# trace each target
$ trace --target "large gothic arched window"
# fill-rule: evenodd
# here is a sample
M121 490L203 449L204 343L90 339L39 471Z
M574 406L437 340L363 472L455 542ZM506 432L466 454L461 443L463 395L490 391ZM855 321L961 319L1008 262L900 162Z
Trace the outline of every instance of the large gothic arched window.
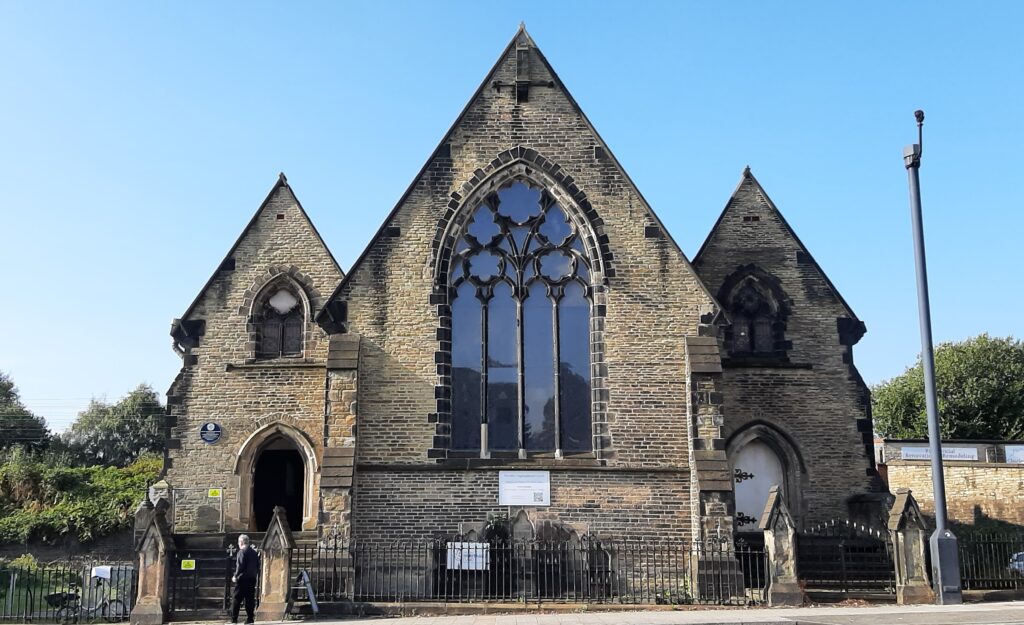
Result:
M453 251L448 282L452 315L452 417L451 448L455 450L524 457L528 452L588 452L592 449L590 356L591 270L578 229L563 208L546 192L519 180L488 196L474 209Z

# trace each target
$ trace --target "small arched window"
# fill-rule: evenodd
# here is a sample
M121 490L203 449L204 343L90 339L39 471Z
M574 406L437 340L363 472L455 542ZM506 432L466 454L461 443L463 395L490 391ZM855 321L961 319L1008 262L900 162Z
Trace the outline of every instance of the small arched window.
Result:
M448 283L451 306L452 362L452 449L488 454L524 456L532 452L588 452L592 450L590 353L591 269L578 229L561 206L546 192L519 180L488 196L475 208L453 250Z
M264 301L256 321L258 328L258 340L257 355L262 358L291 357L301 356L303 352L304 332L305 321L300 299L292 290L282 287L277 289Z
M786 317L788 311L787 300L768 275L756 269L749 269L729 277L723 287L721 300L728 311L732 323L726 334L726 346L731 357L771 357L784 356L789 345L785 338Z

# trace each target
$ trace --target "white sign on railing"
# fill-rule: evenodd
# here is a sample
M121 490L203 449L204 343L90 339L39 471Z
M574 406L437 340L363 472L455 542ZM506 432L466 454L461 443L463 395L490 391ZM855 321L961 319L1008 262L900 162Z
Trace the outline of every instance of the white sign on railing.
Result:
M485 543L461 542L447 542L447 569L452 570L489 570L489 544Z
M1024 464L1024 445L1005 445L1004 449L1007 463L1011 463Z
M506 506L550 506L550 471L499 471L499 505Z
M942 446L942 456L943 460L966 461L977 461L979 458L978 449L974 447L952 447ZM906 460L931 460L930 447L901 447L901 459Z

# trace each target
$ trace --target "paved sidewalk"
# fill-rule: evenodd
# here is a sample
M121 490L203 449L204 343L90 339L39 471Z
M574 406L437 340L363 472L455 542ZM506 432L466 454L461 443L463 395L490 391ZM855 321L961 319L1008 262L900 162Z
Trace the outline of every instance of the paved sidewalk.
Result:
M824 607L757 609L720 609L661 611L614 611L547 614L500 614L448 616L351 618L340 620L321 619L316 621L319 625L348 625L352 623L375 623L379 625L705 625L757 625L766 624L813 625L993 625L1024 624L1024 602L1002 602L947 606L918 606Z

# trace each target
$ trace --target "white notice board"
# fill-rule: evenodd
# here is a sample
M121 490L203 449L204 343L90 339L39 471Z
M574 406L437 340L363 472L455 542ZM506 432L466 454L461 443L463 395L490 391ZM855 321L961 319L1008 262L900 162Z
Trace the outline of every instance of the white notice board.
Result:
M550 506L550 471L499 471L499 505L506 506Z
M446 565L449 570L488 570L490 562L489 544L485 543L461 542L447 542L447 560Z

